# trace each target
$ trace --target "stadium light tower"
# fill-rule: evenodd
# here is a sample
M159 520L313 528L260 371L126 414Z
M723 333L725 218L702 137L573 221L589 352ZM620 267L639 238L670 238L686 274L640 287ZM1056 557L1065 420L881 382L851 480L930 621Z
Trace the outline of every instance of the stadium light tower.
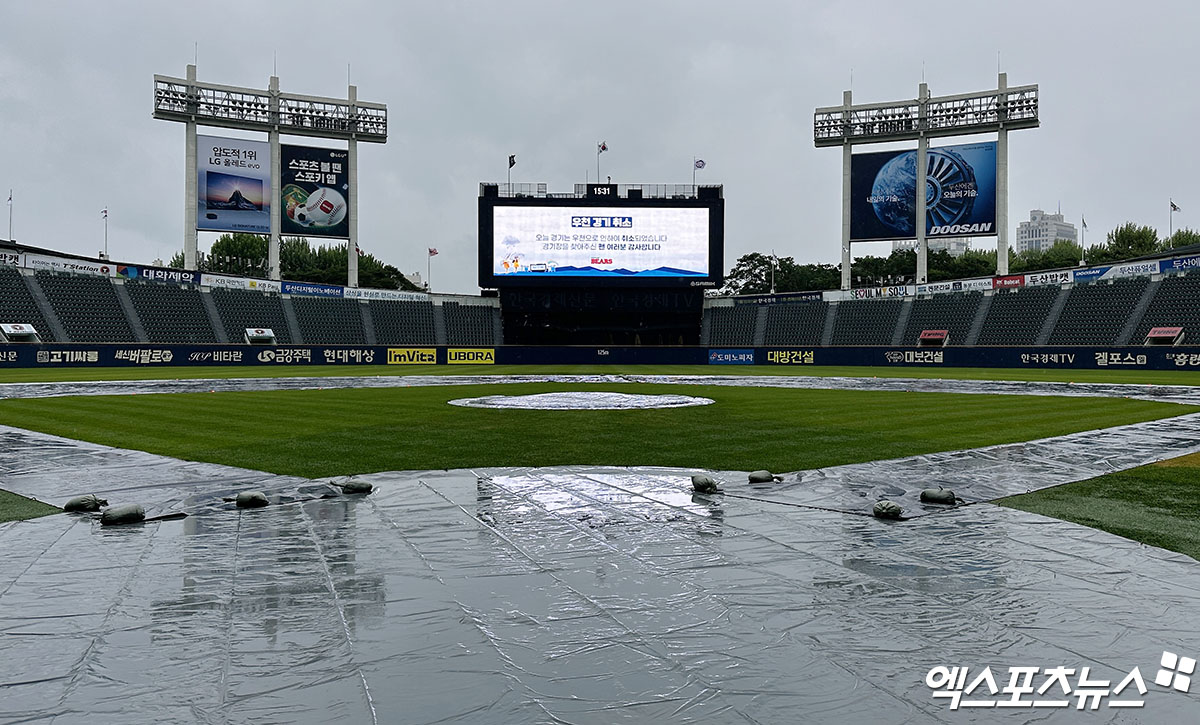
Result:
M358 287L357 220L357 142L387 143L387 105L357 100L356 86L349 84L347 99L280 93L278 77L272 76L267 90L203 83L196 81L196 66L189 63L185 79L154 75L154 118L185 123L186 129L184 267L194 271L197 266L197 125L266 132L269 138L271 160L269 278L279 279L281 169L280 133L343 140L348 142L347 168L348 188L347 213L349 234L347 247L348 287Z
M851 247L852 240L852 150L854 145L917 140L914 231L917 243L916 283L927 283L926 203L921 203L916 190L930 190L927 163L929 138L997 133L995 168L995 229L997 237L997 275L1008 274L1008 131L1040 126L1037 84L1008 88L1006 73L999 73L997 89L950 96L930 97L926 83L920 83L918 97L913 100L861 105L853 105L851 90L844 91L842 105L818 108L814 111L814 143L817 148L841 146L843 150L842 207L842 289L850 289ZM976 236L978 232L964 231L958 236Z

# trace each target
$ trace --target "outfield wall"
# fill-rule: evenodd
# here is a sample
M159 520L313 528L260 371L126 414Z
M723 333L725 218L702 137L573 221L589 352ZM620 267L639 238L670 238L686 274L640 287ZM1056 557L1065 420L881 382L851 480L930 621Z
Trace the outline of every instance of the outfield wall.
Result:
M752 365L805 367L816 366L937 367L1200 370L1200 352L1170 347L852 347L607 347L585 346L558 347L352 346L257 346L233 345L101 344L17 344L0 345L0 368L52 368L248 366L350 365L388 368L462 364L543 365Z

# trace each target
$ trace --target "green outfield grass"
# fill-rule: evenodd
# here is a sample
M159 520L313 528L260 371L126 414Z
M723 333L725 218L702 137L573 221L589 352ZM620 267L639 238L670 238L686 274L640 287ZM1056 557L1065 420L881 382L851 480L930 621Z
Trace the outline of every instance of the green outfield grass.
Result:
M72 397L0 401L0 423L113 446L139 449L183 459L227 464L310 478L380 471L499 466L540 466L566 464L679 466L717 469L789 471L1026 440L1183 414L1195 408L1130 399L1029 397L869 391L804 390L696 385L520 383L501 386L510 395L572 390L703 395L717 401L713 406L639 411L498 411L447 406L448 399L496 394L497 386L477 385L427 387Z
M1118 383L1157 385L1200 385L1200 371L1175 370L1155 371L980 368L918 367L850 367L846 366L634 365L538 366L530 365L370 366L324 366L239 367L121 368L19 368L0 369L0 383L51 382L73 381L287 377L440 375L529 375L552 374L585 375L790 375L840 377L989 380Z
M1088 480L998 500L1003 505L1097 528L1143 543L1168 549L1200 559L1200 455L1193 455Z
M0 523L11 521L30 519L60 512L59 508L28 498L2 490L0 490Z

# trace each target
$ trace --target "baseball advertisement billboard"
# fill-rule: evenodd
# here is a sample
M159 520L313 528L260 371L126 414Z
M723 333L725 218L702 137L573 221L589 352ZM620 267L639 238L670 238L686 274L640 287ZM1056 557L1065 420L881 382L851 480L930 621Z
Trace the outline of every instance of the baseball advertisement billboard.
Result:
M996 235L996 141L977 143L931 148L927 152L927 173L925 193L927 238ZM851 241L903 240L916 238L916 201L917 151L909 150L858 154L851 158Z
M197 135L197 230L270 234L270 151L268 142Z
M575 200L505 200L481 205L480 276L482 286L566 285L585 286L716 286L722 276L723 200L649 200L633 202L612 199L590 204Z
M281 145L281 234L291 236L349 238L348 202L350 193L348 177L348 151L336 149Z

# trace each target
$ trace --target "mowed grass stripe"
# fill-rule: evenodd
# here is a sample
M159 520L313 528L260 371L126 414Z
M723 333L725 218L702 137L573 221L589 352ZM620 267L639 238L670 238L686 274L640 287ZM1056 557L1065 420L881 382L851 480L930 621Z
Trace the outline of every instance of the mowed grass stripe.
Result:
M1072 398L634 384L507 384L499 386L476 386L85 397L0 401L0 423L111 445L177 457L309 477L343 475L379 471L496 466L597 465L658 465L736 470L765 469L788 471L1027 440L1195 412L1192 407L1125 399ZM716 405L692 408L630 411L538 411L469 409L447 405L449 399L502 393L512 395L573 390L699 395L716 399Z

